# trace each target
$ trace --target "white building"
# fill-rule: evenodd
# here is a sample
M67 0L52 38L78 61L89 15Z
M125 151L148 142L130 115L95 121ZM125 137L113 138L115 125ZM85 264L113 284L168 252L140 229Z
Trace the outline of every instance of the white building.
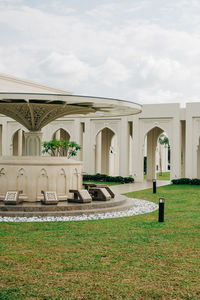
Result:
M144 105L140 114L129 116L84 118L64 117L52 122L42 129L43 134L42 139L43 141L55 138L62 138L74 140L82 146L82 150L77 158L79 160L83 160L84 168L84 172L89 174L102 173L125 176L134 175L135 181L143 181L143 175L145 147L145 138L147 145L147 179L151 180L155 178L156 166L156 150L158 137L162 132L166 133L169 139L171 154L171 179L181 177L200 178L200 103L188 103L185 108L180 108L180 104L156 104ZM24 154L24 148L25 140L24 133L28 130L12 119L2 115L0 117L0 155L15 155L20 156ZM0 92L18 93L16 92L55 93L60 94L68 92L2 75L0 78Z

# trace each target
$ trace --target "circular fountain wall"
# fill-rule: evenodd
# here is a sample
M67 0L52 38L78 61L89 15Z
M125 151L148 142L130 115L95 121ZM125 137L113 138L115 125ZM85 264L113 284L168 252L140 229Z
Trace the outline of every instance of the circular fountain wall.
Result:
M1 188L0 195L0 199L3 200L7 191L16 190L22 190L23 192L20 196L21 200L31 202L40 201L43 197L40 190L49 191L56 191L59 200L67 200L69 193L69 189L80 189L82 185L82 162L69 159L65 157L48 157L34 156L28 157L24 156L20 157L16 156L0 157L0 184Z

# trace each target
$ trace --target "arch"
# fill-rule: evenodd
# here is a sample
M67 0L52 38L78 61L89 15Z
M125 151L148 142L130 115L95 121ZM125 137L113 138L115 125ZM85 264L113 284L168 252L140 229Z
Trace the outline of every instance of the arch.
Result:
M53 141L54 139L63 140L70 140L71 137L69 132L63 128L61 128L57 129L53 134L52 137Z
M12 153L14 156L18 156L25 155L25 134L24 136L25 131L21 129L19 129L13 133L12 140Z
M107 126L98 131L98 132L96 136L95 159L95 163L96 173L101 173L109 175L118 175L119 169L119 154L117 141L117 137L114 131L108 127Z
M26 194L27 188L27 178L25 170L22 168L20 169L19 170L17 176L17 188L18 190L22 190L24 194Z
M57 187L56 191L57 189L57 194L60 195L65 195L66 193L66 174L64 169L63 168L59 170L57 177Z
M97 135L103 130L106 128L113 132L116 136L117 135L116 131L112 128L111 127L111 126L106 125L108 126L103 126L96 132L96 136Z
M4 194L8 191L8 181L5 169L3 167L0 171L0 186L1 188L0 192Z
M42 189L43 191L47 191L48 189L49 184L47 183L49 183L47 172L43 167L40 171L38 178L37 190L37 194L41 194Z
M144 133L144 142L145 140L145 139L148 133L155 128L159 128L159 129L163 131L161 132L165 132L169 139L170 140L172 140L170 134L169 134L167 129L163 126L159 124L157 125L154 124L150 126Z
M78 189L79 187L79 179L78 181L79 177L79 176L77 168L76 167L73 171L72 181L72 185L74 189Z
M162 143L164 138L166 137L168 140L166 140L166 142L170 140L168 138L165 132L163 132L164 136L162 138L162 134L158 137L156 151L156 170L160 173L161 177L163 172L168 172L170 168L170 146L167 145L169 144ZM161 143L160 140L160 136L161 137Z
M158 140L160 135L164 132L165 132L163 128L159 126L155 126L155 124L152 128L147 131L144 137L144 148L146 153L144 153L144 156L146 156L146 170L147 180L151 180L156 179L156 166L160 167L162 169L161 163L160 161L160 165L158 161L161 159L162 159L160 155L164 155L165 154L161 154L161 149L159 144L160 153L155 152L158 148ZM157 158L157 162L156 164L156 160Z
M67 140L69 141L71 137L70 138L70 134L65 130L66 129L60 128L54 132L52 136L52 139L55 140ZM63 156L67 156L67 152L69 152L65 150ZM58 152L57 155L58 157Z

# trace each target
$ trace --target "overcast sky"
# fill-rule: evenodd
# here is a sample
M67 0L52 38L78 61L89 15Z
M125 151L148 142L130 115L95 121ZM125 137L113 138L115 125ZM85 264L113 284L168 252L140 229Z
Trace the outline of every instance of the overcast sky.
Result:
M76 94L110 97L129 100L142 103L184 102L200 101L200 0L84 0L0 0L0 72L63 89L69 90Z

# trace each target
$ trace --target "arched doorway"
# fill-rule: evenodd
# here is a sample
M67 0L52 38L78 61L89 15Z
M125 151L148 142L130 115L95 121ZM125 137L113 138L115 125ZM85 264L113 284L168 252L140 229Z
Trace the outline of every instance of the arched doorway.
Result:
M146 174L146 178L147 180L151 180L156 179L158 171L161 175L164 172L168 172L170 156L170 154L168 146L164 143L162 144L163 135L167 137L167 136L163 129L162 129L158 127L154 127L146 134L145 139L145 144L144 165L144 171Z
M12 152L14 156L18 156L25 155L25 138L24 131L21 129L17 130L13 135L12 142L12 147L13 151Z
M105 174L112 176L115 176L119 174L119 157L118 152L117 137L115 133L110 129L106 127L97 134L96 139L96 151L95 155L96 167L96 173L100 173Z
M61 140L65 141L65 140L69 141L70 139L70 135L67 131L62 128L59 129L55 132L54 133L52 137L53 140ZM63 154L63 156L67 156L67 150L65 150ZM57 152L56 156L60 155Z
M156 152L156 163L157 179L159 175L159 179L169 179L170 175L170 149L169 140L167 135L164 131L158 138Z

